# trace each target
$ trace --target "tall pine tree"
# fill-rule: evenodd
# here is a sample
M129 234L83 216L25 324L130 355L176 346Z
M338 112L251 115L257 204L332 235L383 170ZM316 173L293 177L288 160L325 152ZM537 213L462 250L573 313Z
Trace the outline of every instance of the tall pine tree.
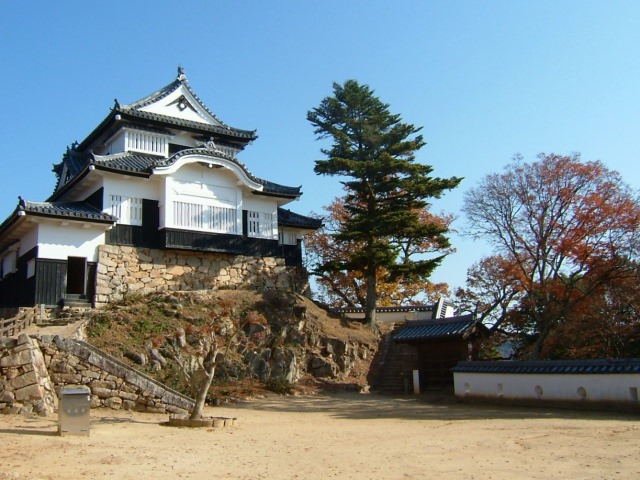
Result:
M400 251L397 239L409 239L413 242L435 239L445 248L449 246L446 227L425 221L420 213L429 208L429 199L440 197L443 191L455 188L461 182L460 178L443 179L430 177L433 167L415 162L415 152L426 145L418 127L402 122L400 115L390 113L388 104L381 102L367 85L360 85L356 80L348 80L342 85L333 83L333 96L324 98L318 107L308 112L307 117L319 138L332 138L331 148L321 150L328 159L316 160L315 174L348 177L343 183L346 193L344 199L348 217L335 234L336 240L348 242L358 247L350 250L348 258L316 266L316 271L326 273L349 270L362 272L366 280L366 294L365 317L371 328L375 330L378 274L383 271L392 279L426 280L444 256L414 259Z

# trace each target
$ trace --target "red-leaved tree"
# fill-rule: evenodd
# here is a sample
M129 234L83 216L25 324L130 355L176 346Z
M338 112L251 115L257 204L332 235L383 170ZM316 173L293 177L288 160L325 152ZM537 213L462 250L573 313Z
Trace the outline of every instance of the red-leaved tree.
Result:
M600 162L583 162L577 154L569 156L541 154L535 162L526 163L519 156L499 174L489 175L466 194L464 206L472 235L490 242L496 253L469 271L470 280L463 294L470 301L476 299L481 315L493 318L494 328L504 327L520 334L521 351L534 359L543 355L545 344L552 333L576 320L577 315L584 319L598 297L610 286L620 284L636 276L636 263L640 231L640 208L637 194L624 183L619 173L608 169Z

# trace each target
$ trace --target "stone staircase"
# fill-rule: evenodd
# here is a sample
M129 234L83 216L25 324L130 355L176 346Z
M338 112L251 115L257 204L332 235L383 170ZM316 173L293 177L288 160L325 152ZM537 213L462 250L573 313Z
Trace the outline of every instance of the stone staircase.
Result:
M68 306L60 308L47 309L41 312L36 308L30 310L31 322L22 329L29 335L38 333L55 335L59 334L67 336L76 336L75 330L85 321L93 310L89 303L80 302L77 306Z
M91 308L92 304L90 300L84 295L76 294L70 294L66 293L64 297L63 302L63 307L78 308Z
M406 394L412 392L412 370L417 367L418 358L416 349L406 344L398 344L392 341L393 332L389 332L383 339L381 347L380 356L375 367L376 372L371 382L372 389L380 393L387 394Z

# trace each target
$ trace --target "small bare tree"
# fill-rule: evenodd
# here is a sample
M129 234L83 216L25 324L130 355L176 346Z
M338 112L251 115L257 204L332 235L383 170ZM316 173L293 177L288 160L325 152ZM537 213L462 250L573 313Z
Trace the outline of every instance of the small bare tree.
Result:
M236 312L231 302L221 302L210 312L210 318L201 325L190 324L185 328L178 328L174 335L167 337L167 346L171 356L176 362L195 395L195 404L189 419L201 419L209 389L215 376L216 368L221 362L225 361L234 353L243 354L264 338L267 323L264 316L258 312L251 311L243 315Z

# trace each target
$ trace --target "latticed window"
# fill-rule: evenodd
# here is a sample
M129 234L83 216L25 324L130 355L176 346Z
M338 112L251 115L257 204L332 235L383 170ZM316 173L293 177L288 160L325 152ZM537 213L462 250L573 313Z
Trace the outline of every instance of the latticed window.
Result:
M111 215L112 215L119 219L119 220L122 219L122 209L123 197L119 195L111 195Z
M260 238L273 238L273 225L274 215L270 213L247 211L247 234L249 237Z
M233 208L222 207L185 202L173 202L173 214L175 226L189 229L204 230L221 233L237 234L236 210Z
M130 224L135 225L142 225L142 209L143 203L141 198L128 198L129 204Z
M166 137L162 135L158 135L148 132L133 130L126 130L126 149L129 151L136 151L162 155L165 156L168 148L168 141Z
M1 278L6 276L17 271L17 265L18 253L17 249L10 249L0 260L0 264Z
M118 195L111 195L111 214L118 218L118 223L132 225L142 225L142 219L143 201L141 198L129 197Z
M282 245L296 245L297 243L297 236L295 232L291 231L283 230L281 229L279 232L279 243Z

